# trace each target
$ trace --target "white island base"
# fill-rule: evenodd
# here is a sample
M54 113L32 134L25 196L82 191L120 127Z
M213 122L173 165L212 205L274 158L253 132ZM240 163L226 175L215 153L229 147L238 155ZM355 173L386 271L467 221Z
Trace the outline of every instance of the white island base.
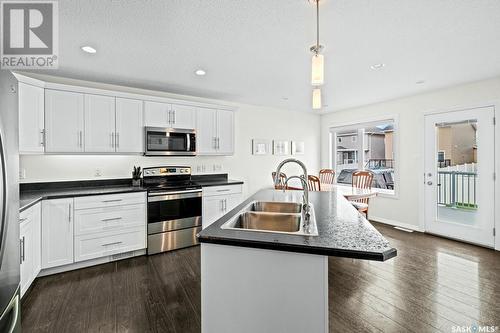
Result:
M201 299L202 333L255 333L328 332L328 257L326 256L288 252L206 243L201 243Z

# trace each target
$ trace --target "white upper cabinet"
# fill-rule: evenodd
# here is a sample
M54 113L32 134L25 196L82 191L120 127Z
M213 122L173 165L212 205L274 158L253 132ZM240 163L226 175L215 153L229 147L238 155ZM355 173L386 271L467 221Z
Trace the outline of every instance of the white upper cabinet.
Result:
M143 101L139 100L122 98L116 98L116 152L131 153L140 153L144 151L144 138L145 134L144 132L143 109Z
M115 152L115 143L117 139L115 132L115 98L113 97L96 95L85 95L85 131L84 136L85 140L85 152Z
M83 136L84 128L84 95L80 93L45 89L45 122L46 152L55 152L59 153L72 152L84 152L84 146Z
M144 101L145 126L154 127L170 127L171 113L171 105L169 104L149 101Z
M20 153L44 153L44 89L20 82L18 87L19 107L19 149Z
M197 121L196 119L197 127L197 138L196 142L197 146L197 152L199 155L206 154L216 154L216 126L217 110L211 109L199 108L197 114Z
M234 112L230 111L199 108L197 114L197 150L199 155L232 155L234 152Z
M196 107L176 104L171 104L170 121L170 126L174 128L187 129L191 129L195 128L196 118Z
M217 111L218 116L217 152L224 155L232 155L234 152L234 112L222 110Z

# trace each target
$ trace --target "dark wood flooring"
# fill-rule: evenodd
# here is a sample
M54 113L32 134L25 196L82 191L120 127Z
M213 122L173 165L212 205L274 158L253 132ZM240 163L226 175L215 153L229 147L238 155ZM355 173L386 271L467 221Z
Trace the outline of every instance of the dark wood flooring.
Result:
M500 326L500 252L419 233L407 233L379 224L373 224L398 250L398 256L384 263L333 257L329 259L329 274L330 332L451 332L453 325L474 325ZM200 257L199 246L149 257L144 256L37 279L22 302L22 327L24 332L200 332Z

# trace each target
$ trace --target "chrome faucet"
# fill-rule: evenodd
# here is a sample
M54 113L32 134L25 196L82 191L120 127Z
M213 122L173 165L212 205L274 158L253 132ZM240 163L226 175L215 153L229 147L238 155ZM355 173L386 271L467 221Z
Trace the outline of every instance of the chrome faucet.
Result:
M278 166L276 171L275 176L274 182L275 186L279 186L280 174L282 167L286 164L291 162L296 163L303 169L303 176L291 176L287 178L284 182L283 187L283 192L286 189L288 181L291 179L297 178L301 181L303 190L303 202L302 206L304 214L304 226L307 231L309 229L310 221L310 206L308 194L308 185L307 181L308 177L307 170L305 164L299 160L293 158L289 158L281 162Z

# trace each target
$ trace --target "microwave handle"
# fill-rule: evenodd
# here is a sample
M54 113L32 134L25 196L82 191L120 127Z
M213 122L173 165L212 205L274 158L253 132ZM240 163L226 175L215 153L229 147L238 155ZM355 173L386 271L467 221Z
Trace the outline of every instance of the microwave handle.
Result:
M188 152L191 151L191 141L190 134L188 133L186 133L187 146L187 150Z

